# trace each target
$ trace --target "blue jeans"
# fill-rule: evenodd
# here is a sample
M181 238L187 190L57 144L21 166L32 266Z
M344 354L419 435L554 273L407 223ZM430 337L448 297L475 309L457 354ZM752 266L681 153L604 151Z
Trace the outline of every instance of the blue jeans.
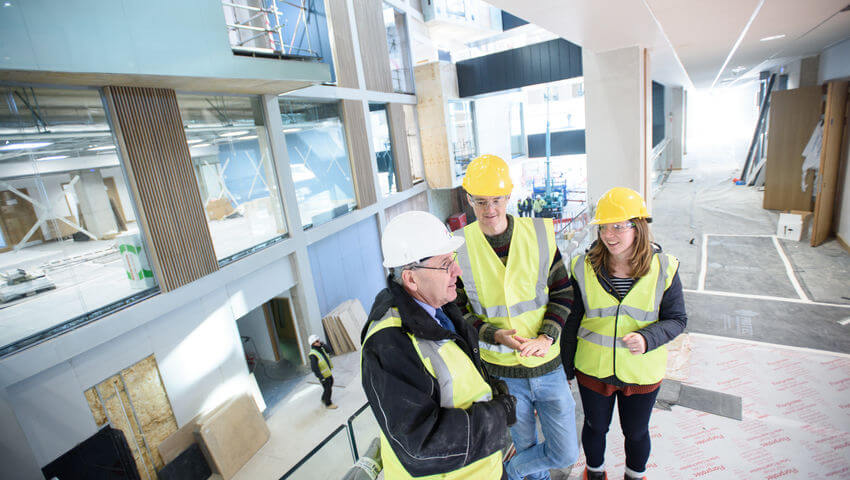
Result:
M561 365L556 370L536 378L502 378L507 384L511 394L517 398L516 410L517 422L510 430L517 453L508 463L505 468L510 480L546 480L550 479L549 469L564 468L574 464L578 457L579 451L576 430L575 403ZM544 442L538 442L535 414L535 409L540 419Z

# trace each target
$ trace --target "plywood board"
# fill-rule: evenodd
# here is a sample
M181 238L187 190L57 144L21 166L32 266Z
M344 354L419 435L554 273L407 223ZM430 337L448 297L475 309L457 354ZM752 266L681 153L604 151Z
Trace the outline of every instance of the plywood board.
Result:
M810 181L805 192L801 190L803 156L802 152L820 118L822 99L822 87L817 86L772 92L771 97L769 120L767 160L765 167L765 190L763 208L778 210L812 210L812 186Z
M844 135L845 113L848 85L847 81L828 82L824 122L823 141L820 160L819 181L815 206L811 238L811 246L818 246L826 240L832 229L832 222L841 161L842 140Z
M269 439L270 432L253 398L247 394L242 394L229 401L211 414L201 419L195 433L198 442L211 468L226 480L232 478L236 473Z
M414 73L418 99L417 112L425 176L430 188L452 188L452 170L447 127L448 123L447 101L444 95L442 78L443 73L438 62L415 66Z

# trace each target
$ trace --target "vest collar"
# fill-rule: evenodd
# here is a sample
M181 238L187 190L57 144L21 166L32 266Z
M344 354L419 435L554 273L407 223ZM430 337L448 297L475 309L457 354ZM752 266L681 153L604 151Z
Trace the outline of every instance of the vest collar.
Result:
M392 296L392 303L400 312L403 329L419 338L427 340L441 340L451 338L451 333L441 327L402 287L390 279L388 283L390 292ZM446 315L454 321L460 316L458 307L451 302L441 307Z

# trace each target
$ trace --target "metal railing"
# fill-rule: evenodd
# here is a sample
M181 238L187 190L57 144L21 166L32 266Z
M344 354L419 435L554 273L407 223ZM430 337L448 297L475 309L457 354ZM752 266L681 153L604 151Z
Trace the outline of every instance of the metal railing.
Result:
M222 5L225 12L225 19L232 49L237 53L255 54L255 53L285 56L320 58L320 54L312 48L308 18L311 13L310 0L302 0L298 2L282 0L223 0ZM294 42L300 33L307 40L307 47L297 46ZM298 13L294 25L289 25L286 19L293 14L296 9Z

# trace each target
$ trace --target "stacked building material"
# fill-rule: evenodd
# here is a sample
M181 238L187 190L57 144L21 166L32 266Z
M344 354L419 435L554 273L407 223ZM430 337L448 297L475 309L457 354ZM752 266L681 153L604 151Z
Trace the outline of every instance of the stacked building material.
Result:
M335 354L340 354L359 350L360 346L359 338L361 330L367 319L366 313L361 303L356 299L352 299L344 302L335 308L323 318L322 322L325 330L328 341Z

